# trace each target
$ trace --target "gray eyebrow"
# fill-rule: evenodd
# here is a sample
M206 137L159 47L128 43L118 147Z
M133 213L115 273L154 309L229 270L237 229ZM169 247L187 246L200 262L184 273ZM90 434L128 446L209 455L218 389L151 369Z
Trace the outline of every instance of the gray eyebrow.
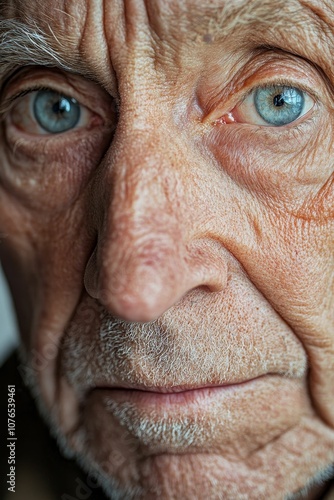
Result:
M300 30L307 34L307 51L311 54L311 59L332 74L331 59L331 51L334 46L334 32L323 17L313 5L313 0L290 0L288 12L278 9L285 4L284 0L277 0L273 11L271 0L245 0L241 5L227 5L222 9L207 9L201 19L200 23L206 31L209 27L212 33L218 39L225 38L227 34L234 33L237 37L237 28L239 28L238 42L240 47L250 42L258 43L262 37L262 45L266 45L267 31L276 32L292 52L298 47L301 57L307 57L304 46L297 41ZM17 19L2 18L0 9L0 86L6 76L19 67L31 65L57 67L66 71L79 74L99 83L93 68L90 69L83 59L74 51L69 51L65 44L69 41L57 37L48 23L48 34L31 20L21 21ZM255 40L254 33L250 32L248 38L244 40L244 34L247 27L251 28L253 24L260 24L264 28L263 35L257 28ZM276 37L272 45L282 49ZM291 25L292 12L296 17ZM323 49L319 51L319 43Z
M60 50L58 51L53 48L50 42L51 34L53 37L53 45L60 45L60 43L52 31L50 35L47 35L36 25L32 27L16 19L0 19L0 81L5 76L18 67L25 65L36 65L53 67L57 67L66 71L79 72L82 68L74 60L73 62L65 61L61 54Z

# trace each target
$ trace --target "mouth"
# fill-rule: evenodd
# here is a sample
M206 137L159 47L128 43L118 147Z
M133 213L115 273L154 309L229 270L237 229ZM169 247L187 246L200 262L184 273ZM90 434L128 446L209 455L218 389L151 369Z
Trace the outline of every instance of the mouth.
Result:
M235 442L245 455L297 423L300 415L295 406L302 408L303 384L276 374L266 374L257 377L234 383L196 385L150 386L125 384L96 386L89 391L83 405L82 422L88 433L105 445L127 437L138 445L144 454L206 452L217 453L222 451L233 454Z
M144 408L152 406L156 409L160 409L167 410L169 406L178 405L178 409L183 405L188 406L194 404L198 407L206 404L211 400L231 397L234 393L250 389L258 380L271 375L267 374L244 381L232 382L228 382L220 384L164 386L153 386L137 385L133 386L127 385L103 386L95 387L92 391L101 395L106 396L119 403L131 403L138 407Z
M198 390L222 387L230 387L239 385L247 383L251 381L262 377L263 375L244 381L228 382L213 384L192 384L160 386L148 386L144 384L116 384L109 387L98 387L100 388L111 389L128 390L132 390L145 392L149 392L161 394L171 394L194 391Z

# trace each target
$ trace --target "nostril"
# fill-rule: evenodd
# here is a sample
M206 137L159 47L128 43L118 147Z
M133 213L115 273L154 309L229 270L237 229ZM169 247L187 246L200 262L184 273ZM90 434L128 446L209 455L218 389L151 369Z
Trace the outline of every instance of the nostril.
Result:
M203 292L203 294L211 293L220 291L220 288L210 285L205 285L205 284L193 288L190 292L194 291L198 293L199 292Z

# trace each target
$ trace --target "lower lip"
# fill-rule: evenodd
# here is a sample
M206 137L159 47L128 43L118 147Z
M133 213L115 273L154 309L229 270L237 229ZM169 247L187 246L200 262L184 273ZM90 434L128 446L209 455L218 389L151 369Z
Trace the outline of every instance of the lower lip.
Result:
M117 402L122 403L126 402L135 404L138 407L146 407L150 406L154 407L167 408L176 404L179 409L183 405L188 406L192 404L203 404L204 400L208 400L219 397L219 399L232 396L237 392L242 392L242 390L249 389L257 379L253 379L245 382L231 385L213 386L194 389L171 393L164 393L140 390L112 388L110 389L99 388L94 390L102 393Z

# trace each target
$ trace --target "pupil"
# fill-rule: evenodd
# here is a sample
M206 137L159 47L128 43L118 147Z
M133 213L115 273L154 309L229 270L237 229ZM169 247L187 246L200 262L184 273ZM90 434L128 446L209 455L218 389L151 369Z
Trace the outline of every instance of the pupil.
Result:
M55 103L54 104L52 108L52 110L55 114L59 115L70 111L70 103L65 99L61 99Z
M273 102L276 107L280 107L284 105L285 103L285 102L284 98L282 94L279 94L274 97Z

